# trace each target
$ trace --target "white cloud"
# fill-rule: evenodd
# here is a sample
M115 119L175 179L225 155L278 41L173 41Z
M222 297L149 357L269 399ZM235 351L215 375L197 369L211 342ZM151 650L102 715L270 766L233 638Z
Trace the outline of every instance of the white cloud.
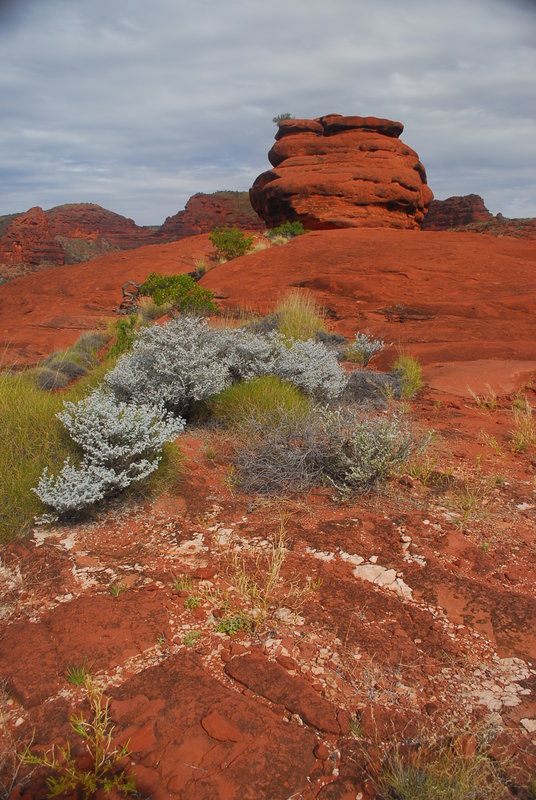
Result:
M509 215L536 215L535 91L532 79L536 71L535 14L533 6L520 0L451 0L449 4L424 0L379 0L374 4L360 0L276 0L266 3L255 0L151 0L91 0L19 0L0 16L0 98L4 118L0 131L0 171L2 175L1 214L39 204L45 207L64 202L93 201L152 225L182 207L193 192L247 188L258 174L268 168L267 153L273 141L272 115L287 110L297 116L316 116L330 112L383 116L405 122L404 140L420 154L436 197L475 192L482 194L490 209Z

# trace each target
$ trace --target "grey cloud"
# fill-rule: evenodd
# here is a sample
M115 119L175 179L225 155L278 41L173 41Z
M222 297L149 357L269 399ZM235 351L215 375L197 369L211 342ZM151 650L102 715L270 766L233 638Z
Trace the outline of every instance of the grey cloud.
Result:
M271 4L241 0L151 0L116 0L112 5L104 0L49 0L45 3L28 0L11 9L7 24L0 16L0 93L4 122L0 129L1 214L38 204L93 200L145 223L156 223L182 206L192 193L224 188L245 189L268 164L266 154L273 141L272 115L286 110L297 116L316 116L329 112L369 114L399 119L406 125L402 139L419 152L436 197L478 191L492 210L511 215L536 215L533 76L536 70L533 6L520 0L453 0L448 4L417 0L378 0L374 6L362 0L272 0Z

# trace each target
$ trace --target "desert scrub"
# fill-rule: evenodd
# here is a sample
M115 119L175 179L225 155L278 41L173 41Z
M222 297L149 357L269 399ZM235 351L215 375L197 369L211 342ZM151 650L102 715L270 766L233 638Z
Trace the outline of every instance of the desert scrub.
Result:
M97 390L88 397L76 403L66 402L63 410L56 415L81 453L81 462L73 465L68 457L60 471L54 478L45 466L37 486L33 490L44 504L51 507L59 517L75 514L113 494L126 489L131 483L142 480L157 469L162 453L164 443L177 437L184 427L184 421L170 416L162 407L143 405L134 406L116 400L114 396L102 390Z
M84 684L90 709L90 716L86 717L83 713L72 714L70 718L71 729L82 741L87 752L88 768L81 768L72 754L70 744L63 746L53 745L52 749L42 754L32 753L28 747L21 757L22 763L40 768L44 768L51 772L47 779L48 797L53 798L75 791L79 792L78 796L89 799L95 797L99 789L106 795L113 790L125 795L132 794L136 789L134 776L128 776L121 767L121 762L129 755L128 746L114 747L112 741L114 727L111 722L109 710L109 701L91 677L87 674Z
M235 226L222 226L214 229L209 236L209 238L215 250L218 259L231 260L240 256L244 255L252 249L254 239L253 235L246 235Z
M308 339L304 341L298 339L291 342L289 346L281 348L275 361L273 369L274 374L283 380L289 381L307 394L317 399L330 400L337 398L343 393L347 385L348 380L335 355L327 349L324 344Z
M165 276L158 273L151 273L140 287L141 295L151 297L156 305L161 307L167 304L178 311L199 314L209 314L217 312L218 308L213 299L214 295L210 290L200 287L190 275L185 274L169 275Z
M326 473L329 480L339 491L343 497L357 491L369 488L389 478L405 465L413 452L426 446L427 439L418 444L410 431L406 420L399 416L362 416L340 409L336 411L323 411L324 427L332 442L331 456L326 466Z
M266 375L236 384L224 390L213 398L210 403L210 410L215 419L228 425L238 425L249 417L264 420L275 418L281 413L290 416L300 416L307 413L311 406L311 401L298 389L290 383L281 380L274 376Z
M365 368L373 357L384 349L385 345L384 341L375 339L370 339L367 333L357 332L353 341L344 354L346 360L359 363L362 368Z
M281 299L275 310L279 332L288 339L304 340L313 339L319 331L325 331L325 327L321 312L312 295L308 292L301 292L294 290Z
M393 371L399 375L402 384L401 397L404 399L412 399L423 388L422 370L421 366L417 360L409 356L401 356L393 363Z
M270 495L289 494L307 490L321 482L325 467L327 453L331 443L325 434L319 414L312 407L309 413L297 415L280 407L275 410L272 415L261 417L251 414L241 422L237 441L235 462L238 484L246 491Z

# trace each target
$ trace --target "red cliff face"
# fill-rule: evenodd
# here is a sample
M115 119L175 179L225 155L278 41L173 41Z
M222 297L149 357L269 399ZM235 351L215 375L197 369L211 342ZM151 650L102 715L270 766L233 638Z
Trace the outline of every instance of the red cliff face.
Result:
M447 230L475 223L491 221L494 217L485 206L483 198L475 194L470 194L463 196L455 196L442 200L433 200L421 225L422 230Z
M243 192L222 192L210 194L198 193L192 196L186 204L185 209L172 216L167 217L160 229L160 238L176 240L188 236L211 232L215 227L227 225L252 230L263 230L265 226L263 222L252 209L247 193Z
M56 240L50 229L48 218L43 210L39 207L35 207L24 213L16 216L9 224L4 235L0 240L0 274L7 273L7 277L18 274L24 271L33 271L40 264L49 264L62 265L65 260L64 250ZM26 269L22 270L20 265L26 265Z
M287 220L299 220L308 229L356 227L418 228L433 195L426 182L426 172L416 153L399 139L404 126L399 122L371 117L330 115L312 120L283 120L279 125L275 143L268 156L273 168L258 177L250 190L251 205L270 227Z

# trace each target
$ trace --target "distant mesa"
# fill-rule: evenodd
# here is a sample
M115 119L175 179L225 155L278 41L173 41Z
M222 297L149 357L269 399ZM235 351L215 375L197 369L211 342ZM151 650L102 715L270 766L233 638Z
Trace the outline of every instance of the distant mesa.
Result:
M64 264L84 262L111 252L171 241L210 231L218 225L236 225L251 230L261 230L265 225L251 207L247 192L220 191L212 194L197 194L190 198L183 210L167 218L162 226L138 226L133 220L105 209L96 204L86 203L61 205L46 211L37 206L23 213L0 217L0 282L25 274Z
M470 194L463 196L454 196L441 200L433 200L421 225L422 230L446 230L476 223L488 222L495 219L485 205L482 197L476 194Z
M279 124L275 143L267 156L274 168L258 176L250 190L251 205L270 228L288 220L298 220L308 229L328 229L354 227L386 227L404 229L418 229L434 196L427 184L426 173L417 153L399 139L404 127L400 122L372 117L346 116L331 114L319 118L282 120Z

